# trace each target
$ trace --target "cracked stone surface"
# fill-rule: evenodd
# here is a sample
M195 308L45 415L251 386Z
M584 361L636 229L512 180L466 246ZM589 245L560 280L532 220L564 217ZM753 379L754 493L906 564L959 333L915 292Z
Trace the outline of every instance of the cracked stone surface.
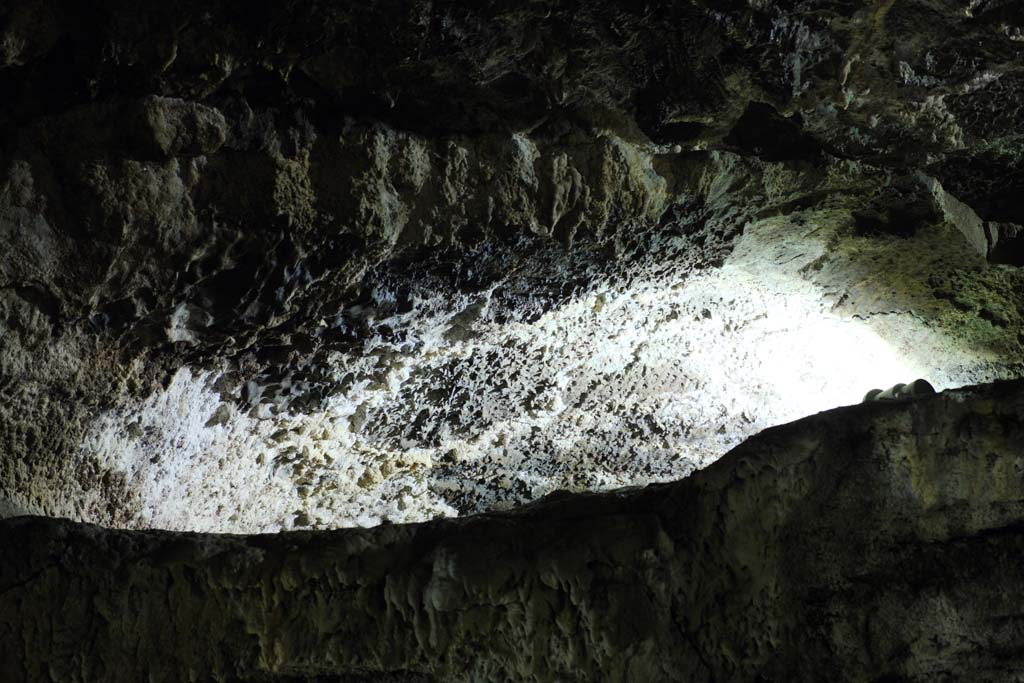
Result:
M0 521L0 643L3 680L363 680L367 681L740 680L835 680L1014 680L1021 670L1024 635L1019 561L1024 544L1024 383L1016 381L948 392L903 403L875 403L839 408L759 433L703 471L677 483L600 494L560 494L514 511L409 525L249 536L114 530L62 520L29 517Z

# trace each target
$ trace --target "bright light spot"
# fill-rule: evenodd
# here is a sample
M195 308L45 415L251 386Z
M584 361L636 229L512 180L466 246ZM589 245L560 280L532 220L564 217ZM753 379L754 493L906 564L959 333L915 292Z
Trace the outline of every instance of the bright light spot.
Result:
M772 387L785 411L800 416L839 406L858 402L872 388L885 388L899 381L910 382L924 371L909 360L900 357L873 330L858 322L823 316L819 319L779 321L781 330L766 335L756 354L761 365L763 381Z

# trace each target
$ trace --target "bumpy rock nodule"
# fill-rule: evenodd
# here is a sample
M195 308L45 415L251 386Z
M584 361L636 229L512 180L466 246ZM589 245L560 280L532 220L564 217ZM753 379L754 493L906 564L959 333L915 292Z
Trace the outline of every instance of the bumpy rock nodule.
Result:
M820 680L824 671L832 680L1012 680L1024 664L1019 557L1024 547L1024 383L1017 381L954 391L903 403L852 405L764 431L705 470L677 483L615 493L554 496L520 510L414 525L248 537L112 530L42 517L0 521L0 638L3 680L324 680L617 680Z

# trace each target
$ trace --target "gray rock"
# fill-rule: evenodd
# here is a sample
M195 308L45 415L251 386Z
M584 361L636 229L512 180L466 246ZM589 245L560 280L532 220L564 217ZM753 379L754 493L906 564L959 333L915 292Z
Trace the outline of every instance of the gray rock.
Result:
M247 473L260 481L281 474L315 502L343 498L332 485L376 481L365 495L409 507L402 491L429 488L440 510L478 511L527 501L556 487L585 488L680 477L766 425L797 416L776 411L775 379L751 390L751 406L720 389L741 378L707 379L723 362L669 358L665 329L674 329L674 349L734 348L738 365L768 341L742 335L798 293L857 327L863 323L905 358L922 355L940 388L1022 375L1024 302L1015 225L1024 222L1018 25L1022 23L1013 3L989 2L964 9L923 0L878 5L754 3L730 8L656 1L646 12L611 2L454 8L414 0L401 6L253 7L241 12L231 3L165 7L29 1L2 14L0 33L0 244L0 492L43 513L145 527L143 481L166 473L185 435L139 429L140 414L155 404L183 425L225 415L190 442L194 448L249 417L253 443L229 441L223 451L255 453L249 463L287 461L289 471ZM672 294L697 277L738 271L759 274L752 285L705 287L706 299L613 323L615 297L634 297L642 283ZM345 449L327 448L330 463L301 444L266 452L258 429L302 439L330 430L274 422L287 413L319 421L331 401L353 400ZM216 374L217 406L174 407L166 392L180 371ZM663 345L630 344L615 351L629 366L576 372L601 345L633 329ZM555 343L516 339L520 331L592 298L593 328L582 313L560 325ZM622 429L568 428L568 418L510 437L497 427L565 410ZM655 418L656 399L677 392L689 403L679 418ZM453 450L444 434L471 444L449 468L421 465ZM205 518L227 524L240 505L218 501ZM691 310L717 314L681 331L670 326ZM285 527L296 511L283 503L261 523ZM230 460L197 458L198 462L243 479ZM423 339L443 338L452 357L441 360ZM765 283L781 273L794 284L784 292ZM830 404L859 398L868 387L852 388ZM551 362L551 346L571 350Z
M0 659L4 680L234 680L357 678L361 680L819 680L824 672L833 680L1011 680L1020 669L1024 631L1017 627L1024 588L1018 574L1024 516L1024 383L1014 382L949 392L905 403L869 404L838 409L765 431L707 469L679 483L596 495L556 495L514 512L408 526L248 537L119 531L40 517L0 521L0 646L14 656Z
M925 375L940 389L1024 375L1024 162L1020 3L919 0L873 3L688 2L488 3L148 3L30 0L0 10L0 515L29 512L129 529L245 531L311 527L309 534L241 538L116 531L45 519L4 522L0 559L0 654L0 673L14 680L298 679L337 675L397 680L814 679L828 673L854 680L1011 679L1018 676L1020 385L998 385L905 404L849 408L769 431L712 466L732 446L772 425L859 398L867 388ZM324 529L512 509L559 489L582 491L677 480L710 465L691 479L641 491L549 499L515 513L326 534Z

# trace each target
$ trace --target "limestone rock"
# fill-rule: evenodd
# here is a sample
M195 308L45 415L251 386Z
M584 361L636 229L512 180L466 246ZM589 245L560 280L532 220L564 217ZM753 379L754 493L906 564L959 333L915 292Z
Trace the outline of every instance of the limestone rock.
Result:
M150 96L140 103L140 122L149 143L165 157L185 156L215 153L226 142L227 124L222 113L216 109L193 102L187 102L179 99Z
M949 392L904 403L851 405L768 430L690 478L674 484L595 495L556 495L514 512L408 526L250 537L117 531L52 519L22 518L0 522L0 646L11 655L0 660L4 680L243 680L350 678L364 680L820 680L823 671L836 680L1006 680L1020 670L1023 633L1017 625L1024 588L1018 577L1024 512L1024 383L1014 382Z
M855 407L768 432L713 466L743 440L778 424L859 400L868 389L925 377L940 390L1024 376L1024 162L1021 4L1010 0L854 2L443 3L133 2L29 0L0 7L0 518L28 512L126 529L113 532L56 521L7 522L0 562L0 652L23 652L32 677L139 679L145 661L164 662L155 677L292 678L335 675L449 679L754 678L848 671L851 679L999 678L1019 645L1013 601L1019 387L999 384L897 408ZM649 491L556 500L504 515L558 490L594 492L663 482ZM150 529L243 533L311 529L310 535L240 538L129 532ZM134 636L170 652L168 660L107 656ZM61 602L78 580L97 589L95 602ZM806 642L806 656L772 659L775 646ZM67 614L65 633L25 599ZM325 529L467 518L326 534ZM22 662L0 659L16 679Z

